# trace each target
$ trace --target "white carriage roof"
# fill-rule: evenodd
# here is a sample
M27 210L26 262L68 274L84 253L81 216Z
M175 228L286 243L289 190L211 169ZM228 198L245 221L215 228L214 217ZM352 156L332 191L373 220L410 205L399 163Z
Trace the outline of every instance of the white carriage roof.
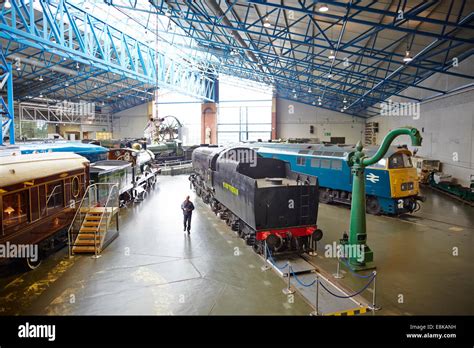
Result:
M2 193L1 189L7 186L27 181L31 181L36 179L83 168L85 164L89 162L86 158L73 153L43 153L39 154L19 155L1 157L0 170L0 193Z

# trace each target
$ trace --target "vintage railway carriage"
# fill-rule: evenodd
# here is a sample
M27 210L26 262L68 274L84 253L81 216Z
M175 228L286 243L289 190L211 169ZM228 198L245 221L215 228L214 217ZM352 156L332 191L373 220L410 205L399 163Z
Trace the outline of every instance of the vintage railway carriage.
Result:
M72 153L44 153L40 154L11 156L1 157L0 166L0 223L1 226L0 244L21 245L38 245L40 252L53 244L64 236L60 232L67 230L88 184L89 180L89 163L86 158ZM41 257L34 262L29 259L24 260L30 268L38 267Z
M212 209L223 217L256 252L260 253L264 252L264 240L272 252L279 252L290 251L302 252L310 249L310 236L319 241L323 233L316 227L318 208L318 189L317 182L312 184L307 181L291 179L288 165L283 161L276 159L257 156L256 152L247 147L220 148L216 147L200 147L193 152L193 165L194 173L190 179L198 195L202 197L204 202L211 204Z

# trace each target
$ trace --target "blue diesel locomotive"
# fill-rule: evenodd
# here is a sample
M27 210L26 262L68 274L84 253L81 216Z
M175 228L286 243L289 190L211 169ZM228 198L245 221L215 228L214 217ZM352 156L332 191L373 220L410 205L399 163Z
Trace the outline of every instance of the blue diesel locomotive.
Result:
M351 205L352 180L351 169L347 162L349 154L355 150L355 146L348 145L304 144L270 143L255 143L251 145L260 155L283 160L290 163L291 169L294 173L318 178L320 190L320 202L327 203L337 202ZM415 212L420 208L420 202L418 179L416 171L411 162L412 153L404 146L391 146L385 157L373 166L366 168L366 204L367 212L373 214L381 214L396 215ZM377 148L369 146L365 148L367 156L372 156Z

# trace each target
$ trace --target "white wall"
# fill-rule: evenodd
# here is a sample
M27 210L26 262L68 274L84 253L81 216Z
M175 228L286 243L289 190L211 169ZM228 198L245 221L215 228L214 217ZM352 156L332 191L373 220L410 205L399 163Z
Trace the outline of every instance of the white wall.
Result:
M199 145L201 142L201 103L175 103L171 104L159 104L158 109L159 116L162 117L169 115L176 116L183 126L181 129L181 138L184 145Z
M422 103L420 107L420 116L418 120L409 117L399 116L379 116L370 118L369 121L379 122L379 135L376 142L380 143L384 135L392 129L404 126L410 126L418 128L422 132L423 140L422 145L418 152L419 156L440 160L443 172L450 174L457 179L462 185L469 186L470 175L474 173L474 89L446 97ZM404 136L397 139L394 144L410 144L409 138Z
M148 120L148 112L147 105L146 103L131 108L126 110L121 111L113 115L113 138L119 139L122 138L139 138L144 136L144 130L147 124Z
M365 123L363 119L351 116L346 114L296 102L284 99L277 98L277 138L319 138L319 141L330 141L330 137L346 137L346 144L354 144L361 140ZM314 134L310 134L310 125L314 125ZM293 105L293 114L290 113L290 106ZM332 136L325 136L324 134L329 132Z
M181 132L182 139L184 145L193 145L201 143L201 103L177 103L175 104L159 104L158 109L158 113L160 117L172 115L178 118L183 125ZM148 121L148 108L147 104L143 104L114 114L113 129L113 137L117 139L126 137L137 138L144 136L144 130Z
M447 92L452 91L446 95L428 99L428 97L433 95L433 92L416 88L408 88L400 94L426 100L420 103L420 115L419 119L403 116L378 116L370 118L368 122L372 121L379 122L380 131L376 141L380 143L383 137L388 131L397 127L408 126L416 127L422 132L423 143L417 155L442 161L442 171L451 175L462 185L470 186L470 175L474 173L474 87L460 88L474 82L472 80L441 74L435 74L420 85L433 88ZM458 67L450 69L459 73L473 74L474 56L461 62ZM409 143L408 137L402 137L394 143ZM394 97L390 100L406 102L410 100Z

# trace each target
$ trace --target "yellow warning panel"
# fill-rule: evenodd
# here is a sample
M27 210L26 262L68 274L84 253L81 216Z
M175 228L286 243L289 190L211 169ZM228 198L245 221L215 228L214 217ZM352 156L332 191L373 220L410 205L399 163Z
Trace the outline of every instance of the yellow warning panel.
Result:
M350 316L362 314L366 313L368 309L368 307L358 307L358 308L347 310L336 312L325 314L323 315L330 316Z

